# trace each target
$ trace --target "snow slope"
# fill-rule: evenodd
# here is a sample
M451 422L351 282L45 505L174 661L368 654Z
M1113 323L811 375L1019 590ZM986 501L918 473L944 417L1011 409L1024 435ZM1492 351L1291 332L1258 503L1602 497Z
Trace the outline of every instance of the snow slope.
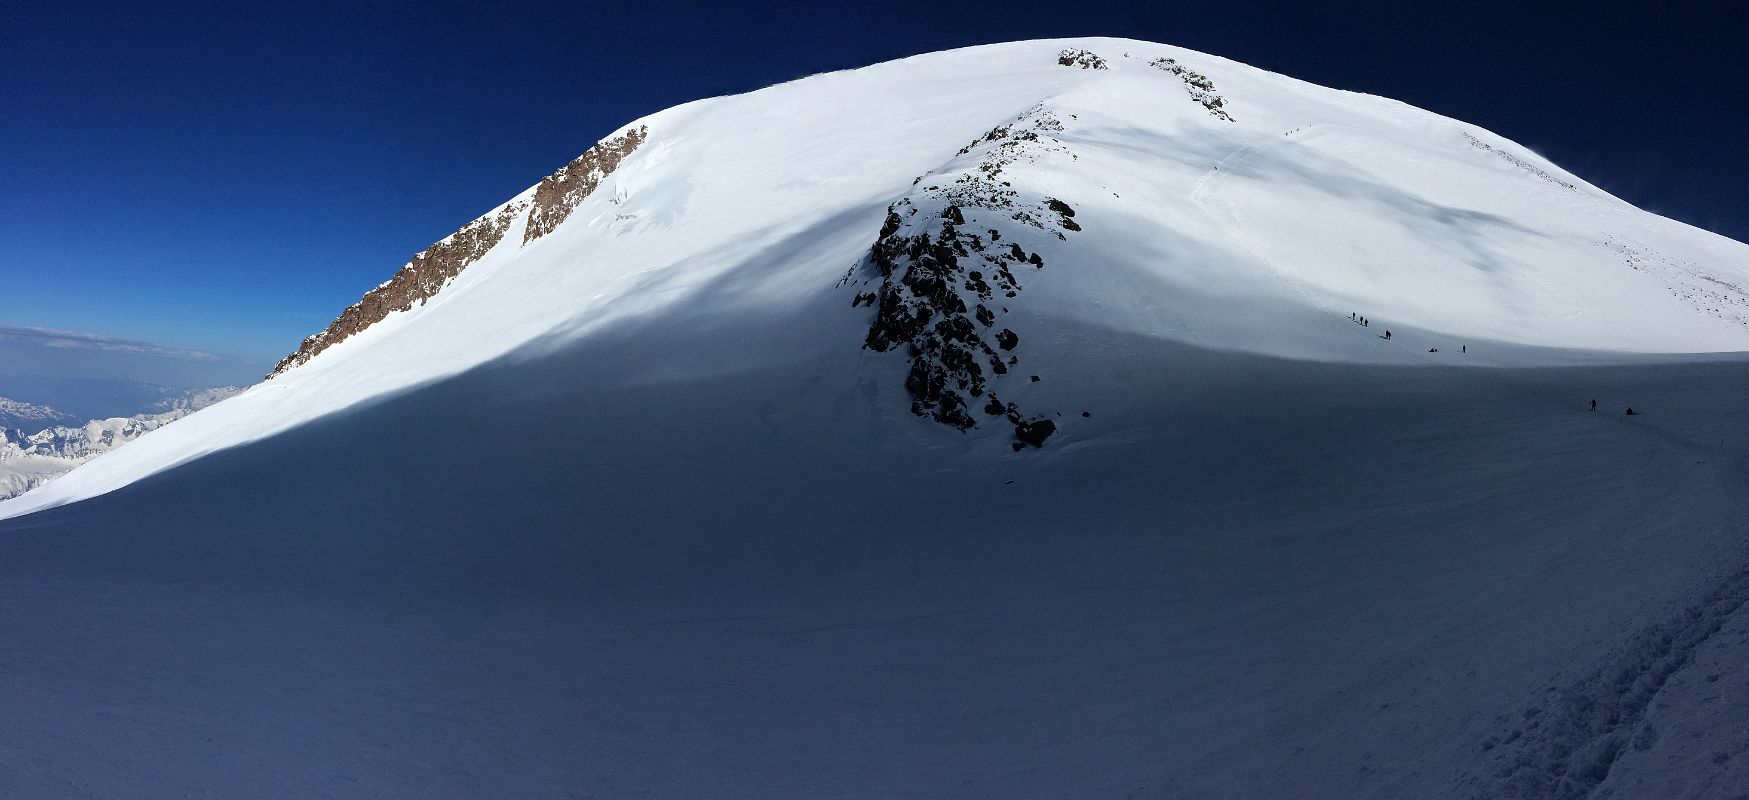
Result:
M0 706L0 784L18 796L931 796L1726 797L1749 754L1729 715L1703 716L1705 675L1739 672L1748 557L1744 534L1749 247L1638 211L1495 134L1387 100L1324 89L1194 52L1130 40L1090 39L999 45L933 54L676 107L629 124L649 137L544 237L525 238L523 217L429 300L349 335L302 364L0 507Z
M550 347L705 294L713 313L729 316L817 301L846 270L859 271L888 206L907 198L929 213L947 202L921 188L972 174L998 143L958 156L959 149L997 128L1048 113L1062 128L1023 152L1004 176L1028 207L1049 196L1080 210L1072 241L1008 220L1010 240L1047 255L1054 268L1020 273L1029 291L1009 304L1018 326L1087 325L1218 349L1348 363L1425 364L1427 346L1487 343L1612 353L1741 351L1749 342L1749 253L1743 245L1631 208L1499 136L1389 100L1325 89L1177 48L1116 39L973 47L810 78L745 95L689 103L628 124L649 129L649 140L558 230L525 246L519 218L501 242L428 303L380 323L164 438L62 480L56 490L0 509L8 515L95 495L191 458L465 370L531 343ZM1225 96L1228 122L1192 100L1182 77L1149 63L1164 57L1188 62ZM1345 322L1352 312L1413 339L1412 346L1380 347ZM1472 363L1554 363L1564 357L1489 346ZM1103 54L1107 69L1062 67L1057 53L1076 43ZM774 354L748 351L724 370L768 363ZM532 189L482 218L523 201Z

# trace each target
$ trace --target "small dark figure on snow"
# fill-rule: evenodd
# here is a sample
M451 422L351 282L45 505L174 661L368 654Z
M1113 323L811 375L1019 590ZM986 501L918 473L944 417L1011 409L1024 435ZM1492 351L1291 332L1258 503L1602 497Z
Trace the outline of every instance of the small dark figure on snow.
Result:
M1467 345L1463 345L1462 347L1461 345L1461 353L1467 353Z
M1439 352L1437 348L1430 348L1428 352L1433 353Z
M1629 406L1626 410L1626 415L1634 415L1637 413Z
M1384 335L1383 339L1389 340L1393 337L1391 333L1388 329Z
M1590 402L1590 411L1594 412L1596 410L1597 402L1594 398Z

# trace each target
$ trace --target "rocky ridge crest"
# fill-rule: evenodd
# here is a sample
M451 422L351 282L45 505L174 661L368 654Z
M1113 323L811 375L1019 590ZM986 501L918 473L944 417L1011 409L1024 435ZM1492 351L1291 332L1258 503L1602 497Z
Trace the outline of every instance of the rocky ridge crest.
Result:
M327 328L306 338L294 352L283 358L267 376L268 380L307 361L325 349L356 334L397 311L406 311L430 299L465 269L498 245L518 218L526 217L522 246L552 231L648 138L648 126L638 126L612 138L603 140L539 183L529 199L514 201L473 221L413 257L388 280L345 309Z

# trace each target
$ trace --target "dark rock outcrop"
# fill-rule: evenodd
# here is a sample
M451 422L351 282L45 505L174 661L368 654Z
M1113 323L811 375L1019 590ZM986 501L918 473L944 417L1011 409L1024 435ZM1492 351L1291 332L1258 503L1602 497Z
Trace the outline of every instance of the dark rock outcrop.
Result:
M1229 122L1233 121L1232 117L1224 110L1225 100L1217 94L1213 83L1205 76L1181 64L1172 58L1162 57L1149 62L1150 65L1179 77L1192 100L1205 107L1211 115Z
M1010 310L992 301L998 292L1005 298L1017 298L1022 286L1015 273L1018 267L1044 268L1045 260L996 226L1018 222L1062 241L1065 230L1079 230L1072 207L1057 198L1026 199L1001 177L1008 166L1055 154L1073 156L1051 133L1062 131L1062 123L1041 105L1011 123L994 128L959 151L955 157L980 152L976 165L947 175L919 177L912 194L892 204L868 256L881 284L873 293L857 291L852 306L873 305L876 310L863 346L879 353L902 349L912 360L904 382L915 414L964 431L979 424L975 412L1008 419L1019 435L1023 425L1029 433L1020 441L1037 447L1054 429L1026 419L1015 405L999 400L994 383L1019 363L1020 336L1009 327L998 327L998 317Z
M1027 421L1016 423L1015 431L1017 440L1021 443L1035 447L1041 447L1046 440L1056 432L1056 426L1053 421L1046 419Z
M1095 53L1082 49L1065 49L1059 55L1058 61L1059 65L1084 69L1105 70L1109 69L1107 62Z

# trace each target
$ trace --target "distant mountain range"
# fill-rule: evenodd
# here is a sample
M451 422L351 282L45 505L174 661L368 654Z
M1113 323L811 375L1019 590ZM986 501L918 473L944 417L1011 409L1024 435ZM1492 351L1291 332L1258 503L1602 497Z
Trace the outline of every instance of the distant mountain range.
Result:
M46 483L99 455L131 442L149 432L240 392L239 387L219 387L183 393L157 401L150 410L132 416L90 420L80 424L66 424L74 421L69 414L50 407L0 398L0 500L16 496Z
M52 425L69 423L79 421L75 415L61 411L51 406L28 403L0 397L0 428L19 428L33 430Z

